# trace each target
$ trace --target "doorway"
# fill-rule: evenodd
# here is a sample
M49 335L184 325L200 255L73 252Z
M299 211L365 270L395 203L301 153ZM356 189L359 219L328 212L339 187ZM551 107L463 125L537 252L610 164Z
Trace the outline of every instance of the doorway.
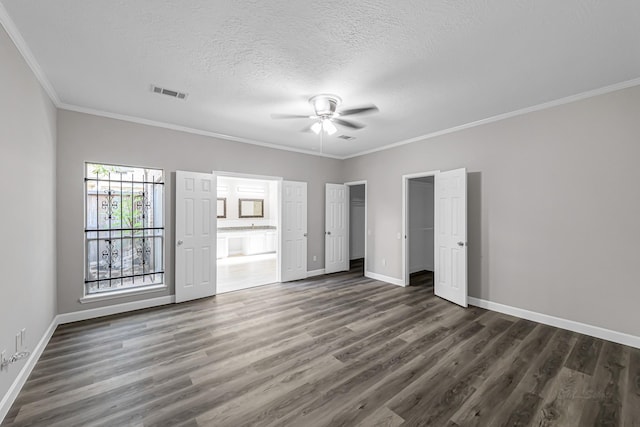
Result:
M409 269L409 286L433 286L434 260L434 175L408 179L408 202L407 215L408 225L407 230Z
M349 188L349 255L350 271L364 276L365 269L366 251L366 182L352 183L347 184Z
M367 189L366 181L356 181L342 184L325 183L325 274L354 270L354 272L364 275L367 270L367 199L366 195Z
M467 262L467 173L465 168L443 171L436 171L404 175L402 179L403 196L402 213L402 233L404 237L402 248L402 267L403 273L402 286L410 286L412 273L432 270L432 282L435 295L465 307L468 303ZM417 279L430 280L426 272L424 277Z
M176 171L176 197L174 214L176 219L175 246L175 298L177 303L216 295L218 291L218 258L229 258L234 255L262 255L266 258L273 258L271 249L275 250L275 276L272 272L274 263L270 260L271 270L268 275L262 271L260 280L248 279L238 283L224 283L223 292L277 282L307 278L307 182L286 181L278 177L239 174L231 172L200 173L187 171ZM241 233L249 231L264 233L264 237L247 234L242 242L225 242L224 233L234 231ZM217 185L218 179L223 177L244 179L251 184L231 187L230 183ZM219 276L225 282L225 274L235 280L243 275L232 271L231 265L220 265L228 270ZM266 197L266 189L251 188L256 181L268 181L269 197ZM221 220L231 220L219 224L221 228L229 227L237 230L223 230L218 241L218 224ZM237 205L231 196L231 191L242 193L243 197L237 197ZM264 217L268 211L270 218ZM238 239L240 235L236 234L234 238Z
M217 292L222 293L264 285L277 282L279 261L278 228L280 214L279 201L279 180L273 179L254 178L240 175L229 176L218 173L217 186Z

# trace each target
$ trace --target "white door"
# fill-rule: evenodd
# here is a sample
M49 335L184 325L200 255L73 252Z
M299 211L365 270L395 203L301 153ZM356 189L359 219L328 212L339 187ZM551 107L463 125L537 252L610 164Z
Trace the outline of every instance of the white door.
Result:
M216 295L216 247L217 241L216 216L216 177L212 174L176 171L176 200L175 219L176 223L175 260L175 292L176 302L180 302Z
M435 181L435 262L434 293L438 296L467 308L467 239L466 182L466 168L435 174Z
M327 183L326 188L325 219L325 274L341 271L345 271L349 269L348 244L348 188L346 185L334 184Z
M282 211L281 227L282 231L281 248L281 281L285 282L295 280L302 279L307 277L307 182L282 181Z

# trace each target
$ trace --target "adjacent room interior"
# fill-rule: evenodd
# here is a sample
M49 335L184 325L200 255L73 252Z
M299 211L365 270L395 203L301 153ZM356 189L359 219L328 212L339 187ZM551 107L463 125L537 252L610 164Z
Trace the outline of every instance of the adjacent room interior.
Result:
M640 2L616 0L517 1L341 2L245 1L127 2L0 0L0 237L0 426L415 426L631 426L640 425L640 289L637 276L640 234L640 143Z
M240 178L217 175L217 293L223 293L277 282L278 248L278 220L279 216L278 193L278 180L273 180Z

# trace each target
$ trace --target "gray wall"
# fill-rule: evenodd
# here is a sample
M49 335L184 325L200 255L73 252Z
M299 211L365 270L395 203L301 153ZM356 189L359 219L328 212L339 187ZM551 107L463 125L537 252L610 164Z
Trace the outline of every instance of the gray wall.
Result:
M308 270L322 269L324 265L324 184L341 179L342 162L337 160L244 144L85 114L62 110L58 111L58 172L57 176L58 196L58 312L63 313L173 294L174 274L173 270L174 258L173 244L167 244L165 261L166 281L170 287L169 291L113 300L80 304L77 299L83 295L83 169L85 161L163 168L167 177L165 209L167 242L174 242L174 224L173 215L175 190L173 185L176 170L210 172L214 170L276 176L280 176L287 180L307 181L308 185ZM317 256L317 261L313 262L313 256Z
M0 271L2 275L0 295L0 351L7 349L8 356L15 352L15 334L23 328L27 329L27 346L31 352L55 316L56 300L55 288L56 279L55 224L56 218L55 177L56 119L55 108L3 28L0 25L0 86L2 90L0 97L0 181L1 185L0 234ZM21 361L11 365L9 371L0 371L0 399L5 395L25 362Z
M619 91L485 125L347 160L344 166L347 181L368 180L368 226L375 237L368 240L369 271L397 278L401 278L401 241L395 237L401 230L402 174L467 167L468 173L469 292L471 296L640 336L640 289L638 275L640 251L640 86Z

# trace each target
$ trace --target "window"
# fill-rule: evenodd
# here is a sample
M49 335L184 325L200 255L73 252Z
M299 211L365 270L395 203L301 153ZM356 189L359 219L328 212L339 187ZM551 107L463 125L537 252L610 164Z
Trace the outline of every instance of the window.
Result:
M164 188L163 171L158 169L140 168L101 164L87 163L85 173L85 295L97 294L126 289L139 288L162 284L164 273L164 231L163 220Z

